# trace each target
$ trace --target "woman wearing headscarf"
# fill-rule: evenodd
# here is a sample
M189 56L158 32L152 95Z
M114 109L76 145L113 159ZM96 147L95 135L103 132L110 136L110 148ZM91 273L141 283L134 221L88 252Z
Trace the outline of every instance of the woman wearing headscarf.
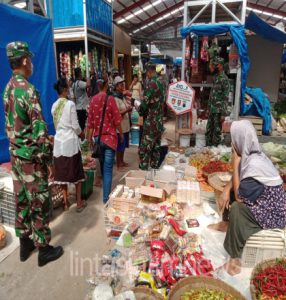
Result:
M54 139L54 147L53 151L54 161L54 183L62 185L63 189L64 201L63 205L64 210L68 210L69 206L67 185L71 183L75 184L76 190L77 212L81 212L86 206L86 202L81 199L81 182L85 180L85 178L82 161L79 142L79 138L84 138L84 134L81 129L78 122L76 110L76 107L73 101L67 99L69 91L69 87L66 79L60 78L54 86L59 96L58 100L54 103L51 110L53 117L56 133Z
M241 265L240 260L246 240L252 235L264 229L285 228L286 224L286 195L283 186L283 182L277 170L272 163L261 150L255 129L250 121L246 120L233 122L231 127L232 157L233 175L232 179L225 188L219 200L220 207L222 211L229 207L232 190L236 200L231 205L226 235L224 243L224 247L230 256L230 261L224 266L230 275L234 275L240 272Z

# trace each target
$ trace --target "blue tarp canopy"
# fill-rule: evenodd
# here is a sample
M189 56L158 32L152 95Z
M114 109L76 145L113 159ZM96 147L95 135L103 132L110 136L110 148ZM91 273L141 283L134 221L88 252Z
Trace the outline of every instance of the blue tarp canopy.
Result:
M193 33L199 36L212 36L221 34L226 33L230 33L237 48L240 57L241 67L241 87L240 110L240 115L247 115L254 114L262 117L264 121L263 130L263 134L269 134L271 127L271 122L270 107L270 103L265 100L266 96L261 89L255 89L252 94L252 89L246 87L248 73L250 65L248 54L247 42L245 35L245 30L244 26L237 24L210 24L206 25L194 25L181 28L181 34L183 38L186 38L188 34ZM253 101L251 105L252 107L246 106L244 98L246 92L252 96L253 96ZM266 104L265 108L261 107L261 100L265 106Z
M34 55L33 61L34 69L34 73L29 80L39 91L41 96L41 103L44 116L47 123L50 135L54 133L53 121L51 114L51 107L57 96L52 86L56 80L56 67L53 42L53 37L51 20L4 4L0 4L0 37L0 59L1 63L0 82L0 163L9 161L8 140L5 131L5 124L3 100L3 91L10 78L12 73L7 60L6 51L6 47L7 43L18 40L24 41L28 42L30 48Z
M258 35L265 39L282 44L286 44L286 34L280 30L270 25L258 17L255 13L251 12L250 13L247 18L245 24L245 28L250 30L254 32Z

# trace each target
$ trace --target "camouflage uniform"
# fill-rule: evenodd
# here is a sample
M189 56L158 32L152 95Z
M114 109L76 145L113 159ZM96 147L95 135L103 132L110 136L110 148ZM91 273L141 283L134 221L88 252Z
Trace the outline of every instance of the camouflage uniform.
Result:
M34 242L36 246L44 246L49 243L51 236L49 225L49 213L51 208L48 189L48 165L52 163L52 145L48 138L47 128L43 118L39 95L34 86L27 81L23 75L14 73L6 87L4 93L4 101L6 125L6 130L10 143L10 151L12 167L12 172L15 196L16 214L16 223L15 225L16 235L21 238L29 237L32 233ZM26 55L31 55L28 49L28 45L23 42L15 42L7 45L7 52L8 58L19 57Z
M214 84L210 94L208 105L210 114L208 119L206 131L206 146L218 146L221 142L221 132L222 128L221 117L226 115L227 111L227 106L230 88L229 80L224 72L215 75ZM219 59L217 63L221 63Z
M140 116L145 116L143 128L143 133L139 150L140 166L139 164L140 169L144 170L148 170L149 166L152 168L158 168L160 157L160 151L161 137L163 129L163 111L164 95L163 88L157 76L154 76L147 84L144 93L144 99L141 104L139 108L139 112Z

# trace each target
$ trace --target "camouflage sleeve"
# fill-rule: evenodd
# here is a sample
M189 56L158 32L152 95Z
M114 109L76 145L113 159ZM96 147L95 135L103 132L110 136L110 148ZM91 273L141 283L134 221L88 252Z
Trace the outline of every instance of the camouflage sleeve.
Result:
M230 88L230 84L228 78L224 78L221 83L222 91L222 98L221 113L224 117L227 113L227 109L229 97Z
M42 162L48 165L52 164L52 153L53 149L52 144L48 137L48 132L46 124L43 117L39 96L39 94L33 86L31 86L27 93L29 98L28 109L28 113L30 120L32 128L32 134L31 136L34 146L36 146L35 150L31 159Z

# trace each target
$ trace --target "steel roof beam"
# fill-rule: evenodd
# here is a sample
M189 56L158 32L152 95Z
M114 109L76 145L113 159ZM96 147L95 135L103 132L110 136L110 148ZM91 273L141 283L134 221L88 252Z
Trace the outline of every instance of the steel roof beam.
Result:
M140 0L136 2L131 5L124 8L124 9L113 14L113 20L115 20L121 17L127 13L128 13L141 6L145 4L145 3L149 3L149 0Z
M145 20L144 19L145 24L147 24L151 22L156 20L157 19L174 10L180 7L184 4L184 0L182 1L181 1L165 10L164 10L158 14L154 15L151 17ZM137 29L141 29L139 28L143 26L142 25L141 23L140 26L133 27L132 30L133 31Z
M286 13L285 12L274 9L267 7L261 5L255 4L248 2L247 5L247 7L254 9L255 9L259 10L263 12L267 12L273 14L280 15L284 17L286 17Z

